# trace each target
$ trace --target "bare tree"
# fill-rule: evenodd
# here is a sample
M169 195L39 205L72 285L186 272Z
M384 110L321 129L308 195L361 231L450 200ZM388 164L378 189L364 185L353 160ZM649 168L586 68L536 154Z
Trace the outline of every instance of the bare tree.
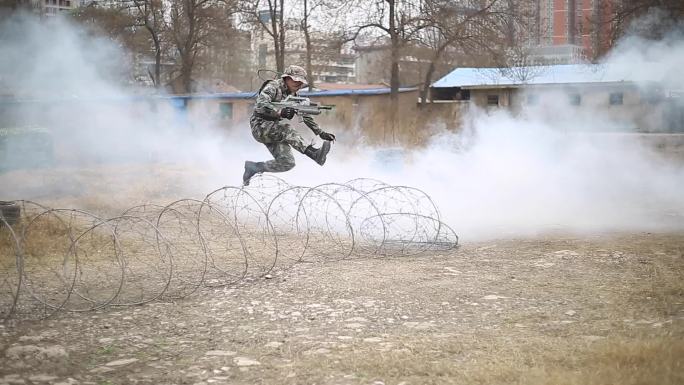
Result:
M364 21L353 26L352 33L347 39L355 40L362 34L367 32L378 33L389 40L390 52L390 124L392 140L395 141L395 127L398 104L398 93L400 85L399 66L402 50L409 42L416 41L418 33L428 25L425 16L422 12L421 0L384 0L373 2ZM360 0L356 5L368 8L367 3Z
M135 19L121 3L117 3L113 6L103 7L92 3L86 6L77 8L71 15L74 21L85 27L90 33L98 35L104 35L117 42L132 56L142 52L147 52L149 48L148 40L144 32L135 28Z
M129 9L130 13L135 21L135 26L142 27L148 32L153 46L155 61L153 72L149 75L155 87L161 87L162 40L162 36L164 25L164 2L161 0L123 0L124 6Z
M97 31L118 41L124 45L129 47L132 40L134 20L128 12L120 6L114 7L101 7L94 3L76 9L72 16L75 21L84 26L91 31Z
M495 53L496 59L500 64L499 69L500 74L505 77L521 83L526 83L543 74L549 69L548 65L537 58L532 51L531 47L522 45L515 45L517 46L508 47L502 51Z
M310 20L311 13L316 6L321 3L317 3L311 4L310 0L303 0L303 13L301 23L300 23L302 32L303 32L305 40L306 54L305 63L308 79L308 83L309 89L313 89L315 87L312 66L312 46L310 26Z
M353 41L369 30L372 35L380 32L380 36L388 39L390 50L390 86L392 95L396 95L400 86L399 65L402 50L407 44L418 40L418 33L429 25L422 10L422 0L383 0L374 2L367 13L366 19L350 28L351 33L348 39Z
M212 30L212 21L217 13L233 12L232 3L218 0L171 0L168 31L172 42L180 58L180 79L183 92L192 92L193 71L199 55L210 39Z
M499 12L496 7L500 0L491 0L457 4L442 0L425 0L424 9L429 26L421 35L421 43L433 50L428 68L425 74L421 91L421 106L427 102L429 88L438 65L447 51L454 50L467 55L474 55L486 50L491 38L496 32L495 23L499 16Z
M284 17L285 0L242 0L240 8L243 15L247 18L248 22L264 30L272 38L275 57L276 67L276 71L283 72L285 65L285 55L286 51L285 46L286 31L287 29Z
M253 71L250 65L251 56L249 32L242 30L237 27L233 8L231 3L224 9L217 9L209 15L207 38L202 44L203 48L199 53L196 65L202 76L220 83L225 82L230 85L243 89L251 88L251 76Z
M122 0L103 6L93 2L86 6L77 8L73 15L78 22L92 29L97 29L106 35L121 42L133 56L149 53L150 49L154 52L155 64L152 72L147 71L155 87L161 86L161 64L163 52L164 14L163 2L159 0Z
M340 12L339 7L345 3L345 0L301 0L303 9L300 25L301 30L304 37L305 47L305 55L304 60L308 76L308 84L310 88L315 88L313 72L314 73L315 65L314 54L321 60L333 59L339 52L345 41L344 36L335 32L331 32L338 23L335 19L335 13ZM312 25L312 19L318 16L328 29L326 32L319 31L315 31Z
M488 25L493 29L494 33L487 38L490 42L484 46L491 56L494 63L499 69L499 73L503 76L524 83L529 81L548 70L548 63L541 59L535 50L539 42L543 27L539 23L540 18L538 14L539 8L535 1L526 0L518 1L506 0L497 12L493 13L491 21Z

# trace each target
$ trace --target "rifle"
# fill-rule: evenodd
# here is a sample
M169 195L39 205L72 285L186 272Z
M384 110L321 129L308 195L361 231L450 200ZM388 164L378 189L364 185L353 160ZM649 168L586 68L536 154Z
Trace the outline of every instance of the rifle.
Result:
M279 108L290 107L295 109L296 113L301 116L312 115L317 115L321 114L322 110L331 110L335 105L322 105L316 102L312 102L309 98L289 95L283 100L279 102L272 102L273 105Z

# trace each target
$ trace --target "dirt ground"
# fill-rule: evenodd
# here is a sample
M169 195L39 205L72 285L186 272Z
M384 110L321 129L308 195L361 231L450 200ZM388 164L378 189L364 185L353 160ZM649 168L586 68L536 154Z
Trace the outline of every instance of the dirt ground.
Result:
M649 384L668 385L684 383L684 233L620 233L581 235L558 232L529 238L479 241L462 240L458 249L409 257L376 258L357 256L345 260L295 264L287 270L276 270L271 276L220 288L204 288L182 300L75 313L61 312L41 321L12 320L0 325L0 384L331 384L345 385L492 384ZM184 169L155 169L151 184L120 183L122 176L134 181L150 170L119 168L57 173L53 169L29 178L19 172L4 174L0 182L10 197L25 197L56 207L78 207L97 212L121 213L137 197L167 203L185 195L186 182L198 174ZM39 195L46 185L54 186L49 196Z
M271 277L224 288L204 289L179 302L161 302L82 313L61 313L42 321L10 322L0 326L0 384L518 384L684 384L684 233L668 234L637 233L582 236L556 234L525 239L505 239L463 244L457 249L418 257L358 258L331 262L295 264L291 269L274 273Z

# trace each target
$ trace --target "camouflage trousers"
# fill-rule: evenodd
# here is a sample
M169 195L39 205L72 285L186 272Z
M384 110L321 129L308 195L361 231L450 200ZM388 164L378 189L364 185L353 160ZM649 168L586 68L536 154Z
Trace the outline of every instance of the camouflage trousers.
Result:
M295 159L290 148L293 148L303 154L307 146L299 133L288 124L276 121L267 121L253 118L250 123L253 137L259 142L265 145L275 159L264 162L264 171L269 172L284 172L292 169L295 165Z

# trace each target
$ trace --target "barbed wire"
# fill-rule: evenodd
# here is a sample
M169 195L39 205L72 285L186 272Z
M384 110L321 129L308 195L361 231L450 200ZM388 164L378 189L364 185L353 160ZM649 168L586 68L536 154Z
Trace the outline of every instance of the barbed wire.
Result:
M278 177L261 175L254 178L249 188L227 186L211 192L203 200L181 199L165 205L147 204L130 207L116 217L104 218L84 210L48 207L28 200L2 202L14 210L0 210L0 316L3 320L47 317L60 311L83 312L114 306L138 305L157 300L170 301L185 298L203 287L215 287L246 283L292 267L296 263L347 259L353 257L383 257L417 255L425 252L450 250L458 246L458 236L441 218L436 205L425 192L409 186L393 186L373 179L355 179L345 183L328 183L313 187L291 186Z

